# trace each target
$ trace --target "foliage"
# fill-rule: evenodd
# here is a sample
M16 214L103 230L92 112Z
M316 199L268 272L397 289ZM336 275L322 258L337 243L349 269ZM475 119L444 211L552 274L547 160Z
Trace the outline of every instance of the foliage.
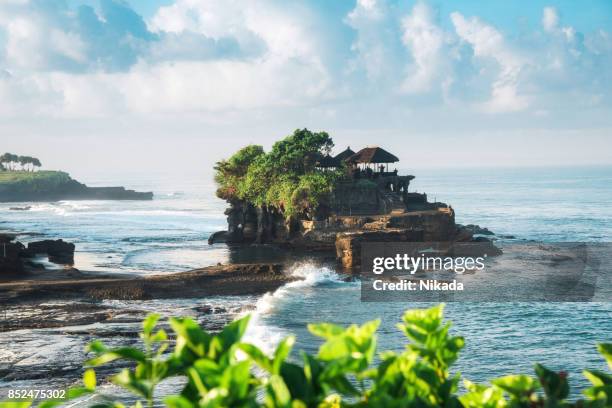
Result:
M29 156L20 156L15 154L9 153L5 153L0 156L0 170L9 170L11 171L16 170L15 166L20 164L21 170L28 171L33 171L37 167L41 167L41 163L39 159Z
M144 321L142 336L144 349L127 347L109 349L99 342L92 343L88 349L96 356L86 363L94 368L122 358L132 365L110 378L112 382L128 390L140 400L135 406L153 405L156 385L171 377L182 377L185 383L179 394L165 396L161 399L169 408L216 407L265 407L269 408L336 407L469 407L612 407L612 374L596 371L584 371L593 386L584 391L585 400L568 403L569 384L566 372L557 373L537 364L534 377L525 375L510 375L492 380L489 384L477 384L463 380L465 391L458 393L460 373L451 374L450 369L464 346L463 337L449 335L450 323L443 322L443 304L432 308L407 311L398 327L410 341L403 352L382 352L375 364L378 321L344 327L326 323L308 325L310 332L324 340L316 356L301 353L301 362L289 359L295 340L291 335L280 343L272 355L268 355L254 345L241 341L249 321L248 316L227 325L220 333L213 335L203 330L190 318L173 318L168 321L176 339L172 342L164 330L154 330L159 316L151 315ZM69 399L96 392L96 373L90 367L85 373L83 386L70 391ZM124 407L114 396L97 394L96 407ZM598 348L612 369L612 344L601 344ZM48 401L40 405L48 408L66 401ZM1 405L27 407L30 403L15 403Z
M54 191L59 187L64 186L70 183L76 183L67 173L58 171L40 171L36 172L22 171L6 171L0 173L0 189L9 191L21 192Z
M270 152L265 153L262 147L257 145L250 145L241 149L228 159L218 162L215 167L215 180L218 185L217 196L230 201L236 199L246 201L256 206L274 207L289 216L299 213L309 213L314 211L316 207L328 201L336 181L341 176L339 171L321 171L316 168L316 162L323 154L328 154L333 146L333 141L326 132L312 132L307 129L298 129L293 134L274 144Z

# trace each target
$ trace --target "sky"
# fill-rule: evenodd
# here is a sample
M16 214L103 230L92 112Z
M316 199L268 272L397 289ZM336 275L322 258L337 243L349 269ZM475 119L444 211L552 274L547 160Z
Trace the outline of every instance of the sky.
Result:
M129 172L176 171L209 174L213 163L249 142L268 146L297 128L328 131L341 151L348 145L355 150L368 145L380 145L401 158L401 168L577 165L612 164L612 8L610 0L570 1L535 1L289 0L1 0L0 5L0 150L39 157L46 168L60 168L77 175Z

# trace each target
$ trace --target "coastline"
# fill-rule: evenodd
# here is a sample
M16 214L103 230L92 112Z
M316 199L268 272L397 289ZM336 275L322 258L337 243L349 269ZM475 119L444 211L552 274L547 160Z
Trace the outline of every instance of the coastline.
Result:
M81 300L89 301L102 300L135 300L189 298L201 298L209 296L229 296L263 294L276 289L286 283L299 279L288 274L286 265L275 263L262 264L232 264L211 266L178 273L158 274L142 277L120 276L95 273L79 272L76 278L71 270L55 272L51 279L43 280L37 278L31 279L17 279L0 282L0 305L15 304L26 302Z

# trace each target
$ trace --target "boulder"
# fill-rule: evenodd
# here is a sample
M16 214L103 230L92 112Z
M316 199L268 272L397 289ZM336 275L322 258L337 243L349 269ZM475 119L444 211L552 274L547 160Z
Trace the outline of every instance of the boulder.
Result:
M227 242L228 236L228 231L222 230L224 231L217 231L210 235L208 239L208 244L211 245L217 243L223 243Z
M74 264L74 257L75 245L71 243L63 241L61 238L57 240L45 240L28 243L27 252L30 254L47 254L51 262L63 264Z
M12 242L15 237L10 234L0 234L0 275L12 275L21 273L24 269L22 260L20 256L24 249L24 246L18 242Z

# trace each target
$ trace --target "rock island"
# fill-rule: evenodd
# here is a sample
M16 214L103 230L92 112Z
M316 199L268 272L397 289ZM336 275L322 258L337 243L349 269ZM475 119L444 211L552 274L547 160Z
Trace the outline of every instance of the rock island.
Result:
M333 140L326 132L312 132L306 129L298 129L293 134L274 144L268 153L260 145L250 145L241 149L228 159L217 162L215 179L218 185L217 196L227 201L230 207L226 210L228 229L212 235L208 243L225 242L232 244L274 244L298 249L335 251L337 258L346 269L359 267L361 243L366 242L460 242L489 240L481 237L474 238L473 230L456 224L454 210L450 205L440 202L429 202L426 194L408 190L414 175L400 174L396 168L388 167L400 161L395 155L378 146L364 147L356 152L348 148L332 156Z

